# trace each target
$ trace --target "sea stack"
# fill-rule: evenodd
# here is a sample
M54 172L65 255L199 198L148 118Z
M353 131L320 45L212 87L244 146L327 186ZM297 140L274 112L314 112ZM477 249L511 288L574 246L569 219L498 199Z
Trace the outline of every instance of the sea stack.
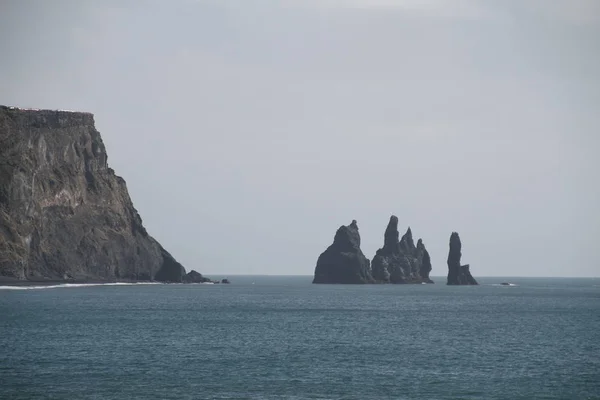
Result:
M91 113L45 110L30 110L0 106L0 228L0 280L104 281L125 280L154 280L179 283L185 278L185 269L154 239L148 234L129 196L125 181L108 166L106 150Z
M451 235L449 245L449 253L447 262L448 264L448 270L447 285L478 285L477 281L471 276L469 265L460 265L462 255L461 250L462 246L460 238L457 232L453 232Z
M375 283L371 273L370 262L364 255L360 247L360 236L356 219L352 223L346 226L341 226L336 232L333 243L318 258L315 270L313 283L334 284L356 284Z
M431 268L430 256L420 238L415 246L410 226L399 241L398 218L393 214L390 219L384 234L384 246L377 251L372 262L372 274L374 279L378 282L385 283L404 284L433 283L429 276Z

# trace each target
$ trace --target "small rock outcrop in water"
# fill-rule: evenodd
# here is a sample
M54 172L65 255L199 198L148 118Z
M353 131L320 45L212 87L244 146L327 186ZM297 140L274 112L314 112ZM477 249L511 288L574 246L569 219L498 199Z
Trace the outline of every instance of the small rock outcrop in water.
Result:
M384 246L377 251L372 261L372 275L375 280L379 282L400 284L405 283L434 283L429 277L429 274L432 269L429 254L420 238L415 246L410 227L399 241L398 222L398 218L393 215L390 219L384 235Z
M351 224L347 226L341 226L336 232L333 244L328 247L319 257L316 265L313 283L338 284L353 284L374 283L370 267L370 262L364 255L360 248L360 236L356 220L353 220Z
M183 281L185 283L201 283L212 282L210 278L205 277L200 273L194 270L192 270L184 276Z
M28 110L0 106L0 279L78 281L151 280L181 282L185 276L185 269L155 240L148 234L129 196L125 182L108 167L106 150L99 132L95 128L93 115L89 113L45 110Z
M461 251L462 245L458 233L454 232L451 235L449 244L448 267L447 285L478 285L477 281L471 276L469 265L460 265L462 255Z

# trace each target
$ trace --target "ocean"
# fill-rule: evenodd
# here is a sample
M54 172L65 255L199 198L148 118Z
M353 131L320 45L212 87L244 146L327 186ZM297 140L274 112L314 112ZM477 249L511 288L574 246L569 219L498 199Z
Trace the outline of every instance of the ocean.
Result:
M312 285L310 276L230 276L231 285L180 285L174 284L74 286L47 288L0 288L0 399L462 399L600 399L600 279L526 278L479 278L480 286L448 287L440 276L433 285ZM514 282L515 286L499 286L502 281Z

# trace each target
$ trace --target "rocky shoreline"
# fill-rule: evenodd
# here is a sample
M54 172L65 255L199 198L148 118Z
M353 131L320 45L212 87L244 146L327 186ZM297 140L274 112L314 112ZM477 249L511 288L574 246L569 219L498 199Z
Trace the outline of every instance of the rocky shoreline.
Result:
M0 276L0 286L30 287L33 286L51 286L71 284L82 285L122 284L166 284L170 283L185 284L212 283L210 284L230 284L231 282L226 278L214 280L213 279L205 278L202 280L187 280L180 282L143 281L129 280L60 280L54 280L50 279L42 280L20 280L12 278Z

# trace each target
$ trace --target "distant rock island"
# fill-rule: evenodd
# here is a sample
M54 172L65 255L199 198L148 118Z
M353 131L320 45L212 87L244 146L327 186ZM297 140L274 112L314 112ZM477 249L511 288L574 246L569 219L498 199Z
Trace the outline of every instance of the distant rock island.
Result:
M447 285L478 285L477 281L471 276L469 265L460 265L462 255L461 251L462 245L458 232L453 232L451 235L449 245L449 253L447 262L448 266L448 270Z
M399 241L398 218L392 214L384 235L384 246L377 251L372 262L372 273L375 280L382 283L435 283L429 278L429 274L432 268L429 254L420 238L415 246L410 226Z
M106 150L91 113L44 110L30 110L0 106L0 229L0 278L21 281L112 281L116 280L178 282L205 282L211 280L194 271L186 274L185 268L147 232L129 196L125 181L108 167Z
M356 219L349 226L341 226L336 232L333 243L319 256L315 269L313 283L332 284L364 284L377 283L410 284L435 283L429 278L432 267L430 256L421 238L415 246L410 226L403 236L399 240L398 218L392 214L384 234L384 244L382 248L378 249L371 263L364 255L360 247L361 240ZM478 285L469 270L469 265L460 266L461 250L461 243L458 235L455 231L451 236L448 260L448 285Z
M360 235L358 230L357 221L353 220L349 225L340 227L336 232L333 243L319 256L315 270L313 283L332 283L348 284L375 283L371 273L370 262L364 255L360 248Z
M420 238L415 246L412 233L410 227L399 241L398 220L397 216L391 216L390 220L384 234L384 246L377 251L372 263L365 257L360 248L360 236L356 220L347 226L342 226L337 230L333 243L318 257L313 283L359 284L370 283L393 283L397 284L420 283L434 283L429 277L431 269L431 263L429 254Z

